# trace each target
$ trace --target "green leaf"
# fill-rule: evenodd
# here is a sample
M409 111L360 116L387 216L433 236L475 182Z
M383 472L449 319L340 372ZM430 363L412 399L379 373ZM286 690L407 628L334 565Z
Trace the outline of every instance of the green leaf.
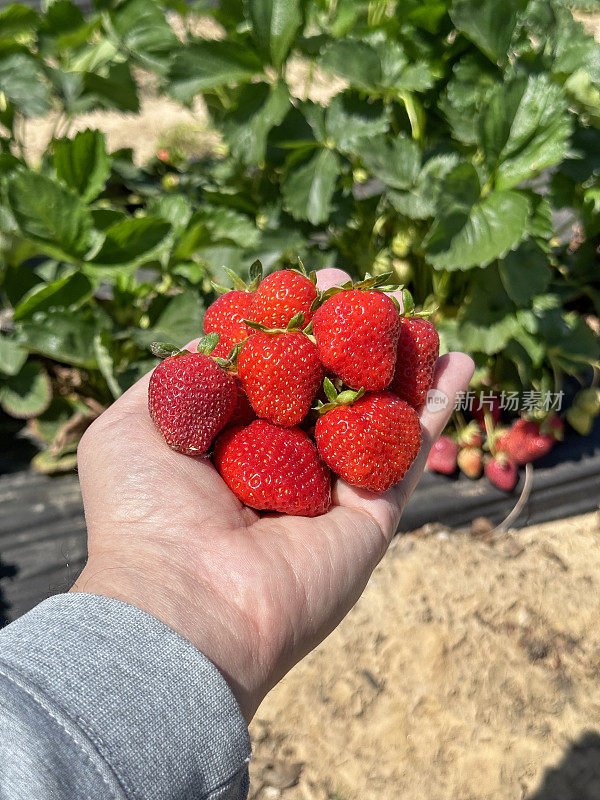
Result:
M487 56L495 63L505 61L514 32L517 24L519 12L523 12L528 0L504 0L501 4L494 0L455 0L450 10L450 15L457 29L473 42Z
M348 82L351 87L368 91L381 82L382 72L380 59L378 54L368 43L358 40L344 39L332 43L324 52L321 61L323 67L331 70Z
M112 339L110 333L106 330L97 333L94 337L94 348L98 367L114 399L116 399L123 393L116 379L114 371L114 363L110 348Z
M198 294L192 290L172 297L150 329L135 331L133 335L137 343L143 347L149 347L153 341L163 341L174 342L178 347L183 347L191 340L202 335L202 324L204 316L204 306Z
M75 193L47 177L29 170L22 170L9 178L7 195L9 204L22 236L34 242L45 252L59 259L81 259L89 248L91 239L91 217L88 210Z
M50 283L36 287L26 294L19 304L15 308L13 317L15 321L30 317L36 312L50 310L57 308L76 308L86 301L92 296L94 288L89 279L79 272L69 274Z
M33 417L43 412L50 404L52 393L49 377L40 363L36 361L28 361L17 374L4 380L0 389L0 404L5 412L16 418L26 418Z
M497 191L481 199L479 195L479 179L473 166L465 163L458 166L446 178L440 194L444 201L443 207L436 217L423 243L428 261L437 269L464 270L477 266L485 266L495 259L503 256L520 242L526 232L529 209L529 203L525 195L512 191Z
M293 44L296 34L302 23L301 6L299 0L247 0L248 10L255 38L264 57L277 69L279 68L286 58Z
M57 175L86 202L92 200L102 191L110 173L110 160L106 152L105 139L104 135L101 131L88 129L79 133L72 139L62 139L54 142L54 165Z
M551 276L546 253L532 239L526 239L516 250L509 252L499 264L500 275L506 292L517 305L525 307L529 306L533 297L543 293L547 290Z
M419 174L421 162L421 155L419 146L411 139L401 136L395 138L379 136L362 142L358 153L367 169L376 177L388 186L397 189L407 189L413 186Z
M110 15L111 28L110 32L115 34L122 45L132 57L148 68L162 73L169 61L171 54L179 47L180 43L168 21L164 10L156 0L124 0Z
M174 98L184 103L190 103L196 94L209 89L213 89L236 82L249 82L253 76L262 71L262 63L253 50L233 41L197 41L178 51L175 56L169 72L170 91Z
M432 217L436 214L437 206L444 178L457 166L458 156L450 153L433 157L426 162L421 171L413 188L409 192L388 191L388 197L393 207L402 214L412 219L426 219Z
M202 210L195 214L192 220L198 223L202 222L213 241L231 242L245 248L251 248L257 244L260 234L253 222L249 217L230 208L205 206Z
M31 35L35 30L39 21L38 13L31 8L21 3L13 3L0 12L0 38L9 38Z
M88 264L97 269L102 269L118 267L134 267L153 257L166 242L167 237L171 231L171 224L157 217L139 217L126 219L113 225L106 229L103 243L99 250Z
M34 352L60 362L89 369L97 368L96 357L93 344L94 337L98 330L107 326L107 322L90 311L82 308L77 311L52 311L40 312L30 319L21 320L17 327L17 340Z
M12 376L16 375L21 369L27 359L27 349L23 347L13 340L4 335L0 335L0 372Z
M225 116L223 123L223 133L233 155L246 164L259 164L265 157L267 137L272 128L282 122L290 106L290 97L287 85L284 81L280 80L273 86L262 82L243 87L239 92L237 106Z
M192 215L192 210L190 202L184 194L166 194L152 199L148 202L147 208L148 214L157 216L170 223L176 233L181 233L189 223Z
M34 456L31 462L32 467L39 472L50 475L59 474L74 471L77 465L77 452L62 453L55 455L49 450L42 450Z
M137 88L128 63L111 63L105 73L87 72L83 74L83 79L85 91L93 103L107 109L114 109L122 111L135 113L139 111L139 101Z
M7 99L26 117L37 117L46 114L51 106L51 99L48 87L43 77L41 70L35 60L30 56L19 53L15 53L0 60L0 92L3 92Z
M306 162L287 171L283 179L281 188L286 208L295 219L309 221L313 224L317 225L327 220L331 212L331 201L339 175L339 162L335 153L327 149L321 149Z
M542 170L561 162L567 153L571 127L567 108L559 86L551 83L545 75L522 76L508 83L498 86L491 93L486 111L481 120L481 141L488 168L495 173L495 186L501 189L514 187L524 180L539 174Z
M382 101L369 101L362 98L358 93L347 91L333 97L327 108L325 123L327 133L339 150L347 152L358 149L357 155L362 154L364 143L373 137L386 132L388 128L388 115Z

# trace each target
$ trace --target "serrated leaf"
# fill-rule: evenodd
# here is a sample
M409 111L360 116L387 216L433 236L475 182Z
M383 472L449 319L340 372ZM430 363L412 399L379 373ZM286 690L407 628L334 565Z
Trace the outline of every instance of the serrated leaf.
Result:
M60 362L80 367L93 369L97 366L93 346L93 339L97 331L101 329L102 323L91 312L81 309L76 312L56 311L40 312L30 319L22 320L17 327L17 340L34 352Z
M249 217L230 208L206 206L194 215L193 220L203 223L213 242L231 242L245 248L253 248L258 242L261 234Z
M337 156L334 152L328 149L321 149L306 162L287 171L282 182L281 189L286 208L295 219L309 221L313 224L317 225L327 220L331 211L331 200L336 187L339 171L339 164Z
M27 359L27 349L23 347L13 340L4 335L0 335L0 373L13 376L19 372Z
M287 85L284 81L280 80L272 86L266 83L252 84L241 89L238 96L238 105L223 119L223 133L233 155L247 164L258 164L264 159L267 137L272 128L282 122L290 106L290 97Z
M52 395L52 391L49 377L41 364L36 361L28 361L16 375L6 378L0 387L0 404L6 413L17 418L29 418L41 413L49 406Z
M0 60L0 90L6 97L24 116L31 118L41 116L47 113L51 106L51 95L40 68L32 57L21 53L14 53Z
M116 399L123 393L116 379L114 369L114 363L110 348L111 342L111 337L109 332L105 330L97 333L94 337L94 348L98 367L114 399Z
M89 279L80 272L71 273L52 282L35 287L23 297L14 310L13 318L16 322L40 311L46 311L55 308L75 308L79 306L92 296L94 288Z
M517 23L519 13L523 11L527 4L527 0L505 0L501 4L495 0L455 0L450 10L450 15L457 29L473 42L487 56L495 63L505 60Z
M281 66L289 52L302 21L301 4L299 0L247 0L248 11L254 35L261 51L266 59L277 69Z
M31 8L21 3L12 3L0 12L0 37L4 38L15 37L21 34L30 34L34 31L39 20L38 13Z
M323 67L332 71L347 81L351 87L369 91L381 82L382 73L379 55L368 43L357 40L344 39L334 42L324 52L321 61Z
M157 217L140 217L126 219L113 225L106 229L103 243L99 250L88 264L93 268L100 269L119 267L134 267L153 257L166 242L168 236L171 231L171 224Z
M566 104L559 86L551 83L545 75L523 76L498 86L492 91L487 108L481 119L481 143L488 168L495 173L495 186L501 189L514 187L523 181L562 161L567 152L571 126Z
M446 178L440 195L444 198L444 206L435 219L423 243L427 259L436 269L463 270L477 266L481 267L504 255L519 243L526 233L529 210L529 203L525 195L512 191L499 191L479 199L479 179L473 166L469 164L460 164Z
M180 43L168 21L164 10L156 0L126 0L119 4L110 16L111 25L112 29L131 56L142 63L146 67L159 72L163 71L170 59L172 52L177 49Z
M421 163L421 153L418 144L411 139L400 136L395 138L380 136L361 143L359 154L366 168L376 177L388 186L397 189L407 189L413 186L419 174Z
M368 101L355 92L347 91L334 96L327 107L325 123L327 134L341 151L352 151L357 147L362 154L362 145L366 139L386 132L388 127L388 115L381 101Z
M63 139L54 141L54 166L58 177L62 180L86 202L92 200L102 191L110 173L110 160L107 154L104 134L98 130L88 129L76 134L73 139Z
M88 209L74 193L46 176L28 170L24 170L9 177L7 195L9 204L22 236L36 243L45 252L59 259L81 259L90 247L92 223Z
M546 253L532 240L528 238L517 249L509 253L499 263L500 276L506 292L517 305L527 307L534 296L544 293L548 287L551 276Z
M403 192L392 190L388 192L388 197L393 207L401 213L411 219L427 219L433 217L436 213L438 200L445 177L457 166L458 156L451 154L447 154L433 157L426 162L418 176L417 181L410 191Z
M249 82L253 76L262 70L262 63L254 51L233 41L214 41L197 41L178 51L174 58L168 75L171 94L182 103L191 102L195 95L203 91L238 82Z

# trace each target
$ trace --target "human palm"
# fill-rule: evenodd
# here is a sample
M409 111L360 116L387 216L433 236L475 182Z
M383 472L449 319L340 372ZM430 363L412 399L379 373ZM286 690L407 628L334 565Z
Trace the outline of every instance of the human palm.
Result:
M451 398L446 411L422 413L423 448L403 482L381 496L349 486L339 479L334 485L332 509L325 515L312 518L257 513L238 502L206 457L190 458L168 449L147 412L148 375L137 383L96 420L83 437L79 453L79 471L88 528L88 563L72 590L104 594L130 603L151 613L191 641L221 670L236 696L246 718L250 719L265 694L290 668L333 629L358 599L371 573L384 554L400 519L400 514L423 469L430 446L444 428L457 391L466 389L472 373L472 362L466 355L455 353L441 358L436 369L436 386ZM319 286L332 285L342 277L338 270L324 270L319 276Z

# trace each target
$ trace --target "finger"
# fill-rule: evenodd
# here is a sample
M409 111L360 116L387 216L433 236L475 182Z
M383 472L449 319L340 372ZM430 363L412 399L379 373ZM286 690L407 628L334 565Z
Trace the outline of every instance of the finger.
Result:
M404 479L397 485L381 495L350 485L339 479L334 490L334 501L337 505L366 514L376 521L389 542L395 532L402 510L415 487L423 471L431 446L441 433L448 422L455 405L457 393L467 389L474 370L473 361L464 353L450 353L440 358L436 366L433 387L448 398L447 404L439 411L425 409L421 416L423 437L420 451Z
M351 279L349 274L342 270L335 268L326 268L317 272L317 288L321 291L325 291L330 288L341 285Z

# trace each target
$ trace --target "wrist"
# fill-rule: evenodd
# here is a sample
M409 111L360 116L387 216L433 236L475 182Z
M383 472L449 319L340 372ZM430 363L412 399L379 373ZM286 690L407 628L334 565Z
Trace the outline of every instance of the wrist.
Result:
M255 650L240 633L239 614L235 614L232 608L194 578L172 564L160 564L154 555L149 565L140 559L129 564L120 557L118 565L110 555L98 554L90 556L86 565L70 591L102 595L121 601L138 608L153 616L189 641L213 663L228 683L246 721L250 721L267 690L263 677L271 671L267 668L263 669L254 654Z

